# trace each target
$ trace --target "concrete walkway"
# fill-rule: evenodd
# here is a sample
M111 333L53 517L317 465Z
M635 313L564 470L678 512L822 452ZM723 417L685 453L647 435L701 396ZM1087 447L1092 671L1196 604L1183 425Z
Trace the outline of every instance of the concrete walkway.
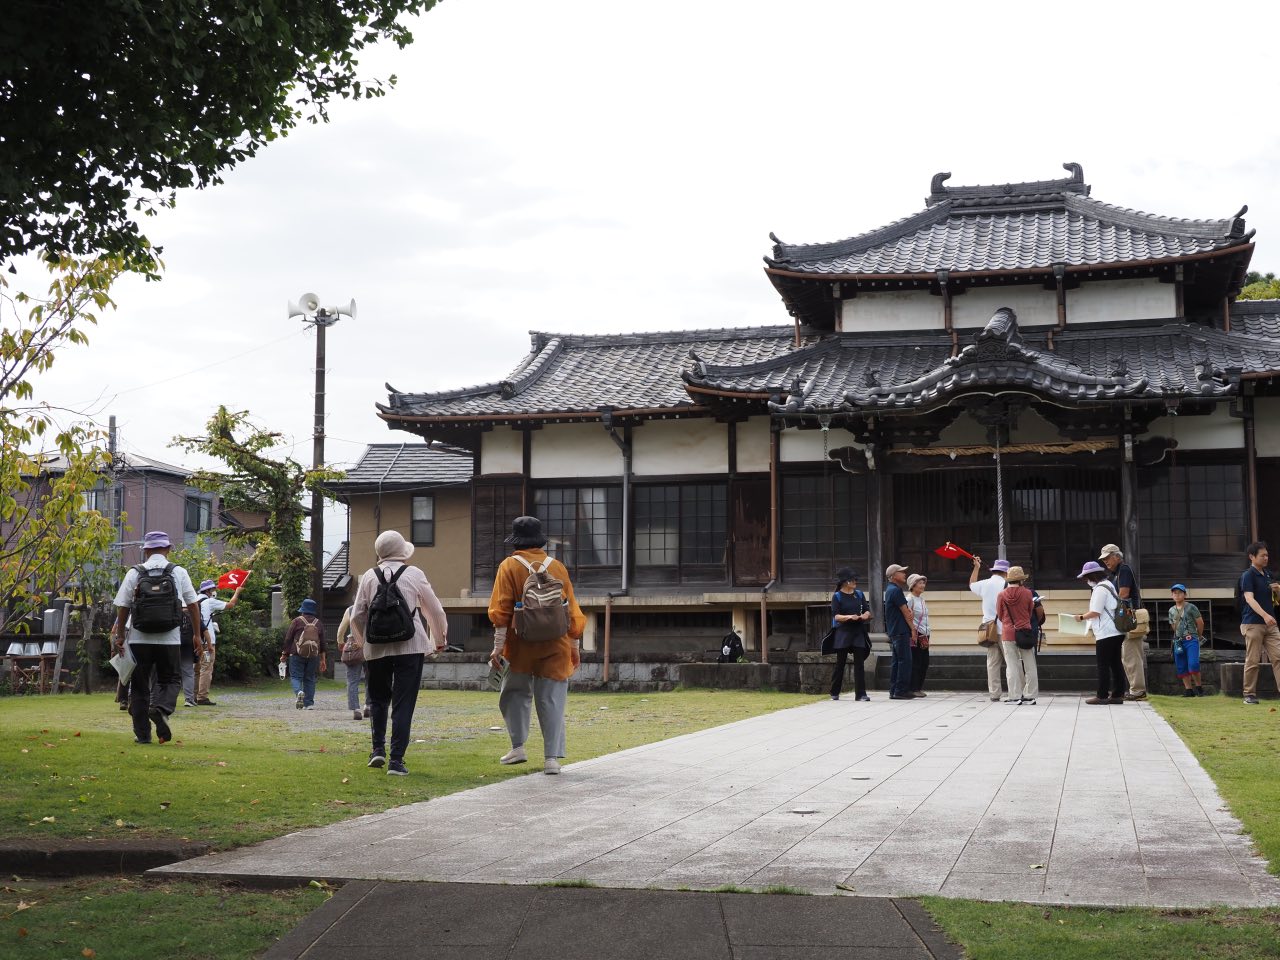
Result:
M566 766L559 778L537 774L162 868L166 874L531 884L584 878L605 887L710 888L733 884L755 888L779 885L825 894L901 897L927 894L1043 903L1176 906L1280 904L1280 880L1269 875L1207 775L1173 731L1148 704L1090 707L1078 696L1043 697L1035 707L992 703L983 695L942 693L915 701L821 702ZM409 757L414 776L430 776L429 754Z
M891 899L776 896L610 889L577 889L469 884L380 883L357 881L347 884L265 954L264 960L379 960L390 957L426 957L437 960L799 960L960 960L962 952L949 942L918 903Z

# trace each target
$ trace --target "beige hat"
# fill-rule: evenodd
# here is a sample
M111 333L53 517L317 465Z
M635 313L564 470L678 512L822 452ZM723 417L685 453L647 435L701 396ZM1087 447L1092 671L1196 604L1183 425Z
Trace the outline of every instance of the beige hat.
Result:
M1009 583L1019 583L1027 579L1028 575L1021 566L1011 566L1006 575L1006 581Z
M897 573L906 571L910 568L908 566L896 564L891 564L886 568L885 575L886 579L892 579Z
M911 574L907 579L907 585L909 589L914 587L918 582L927 582L927 577L921 574L915 573L917 574Z
M408 543L398 531L388 530L380 534L376 539L374 545L375 554L379 562L388 561L407 561L414 551L414 546Z
M1099 562L1105 560L1111 556L1118 554L1122 555L1121 548L1115 544L1106 544L1101 550L1098 558Z

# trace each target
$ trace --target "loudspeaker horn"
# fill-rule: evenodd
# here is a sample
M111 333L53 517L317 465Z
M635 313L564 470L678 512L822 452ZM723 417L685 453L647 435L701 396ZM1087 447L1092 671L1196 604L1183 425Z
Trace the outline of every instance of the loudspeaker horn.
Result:
M355 320L356 314L356 303L353 298L346 306L339 305L326 308L327 312L333 315L346 315Z
M298 316L310 316L320 307L319 297L315 293L307 292L301 295L298 301L290 301L288 305L288 314L290 318Z

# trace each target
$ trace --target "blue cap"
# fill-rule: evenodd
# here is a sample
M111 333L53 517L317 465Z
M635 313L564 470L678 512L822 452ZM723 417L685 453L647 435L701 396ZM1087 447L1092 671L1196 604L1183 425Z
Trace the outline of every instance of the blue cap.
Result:
M1189 592L1184 584L1180 583L1175 583L1170 587L1170 591L1180 591L1185 594Z

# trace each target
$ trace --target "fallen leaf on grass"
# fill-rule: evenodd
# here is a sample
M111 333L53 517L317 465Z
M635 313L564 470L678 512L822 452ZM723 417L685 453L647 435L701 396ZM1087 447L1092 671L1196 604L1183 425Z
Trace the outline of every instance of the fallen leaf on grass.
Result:
M41 822L48 823L52 823L56 822L56 818L53 816L47 816L42 818Z
M170 807L171 803L170 801L161 801L160 804L161 811L166 810Z
M93 958L96 956L96 952L93 949L85 947L81 952L83 957L89 958Z
M344 784L345 784L349 783L350 779L349 777L345 777L340 781Z
M215 765L219 767L226 767L227 763L224 761L218 761Z
M29 934L26 928L19 928L17 932L19 937L25 937Z
M1040 870L1045 868L1043 864L1030 864L1030 869L1036 870Z
M21 899L15 908L15 912L25 910L30 908L34 905L22 900Z
M73 735L74 737L78 737L82 736L80 731L76 731Z
M255 805L259 803L261 801L258 799L252 799L254 800L250 801L250 805Z
M29 749L27 748L21 748L21 753L25 754L29 753Z
M835 885L838 890L849 892L856 892L854 886L843 883L838 883Z
M339 799L332 799L330 802L337 805L350 805L348 801L343 800Z
M118 818L115 822L116 827L121 828L125 826L124 820Z

